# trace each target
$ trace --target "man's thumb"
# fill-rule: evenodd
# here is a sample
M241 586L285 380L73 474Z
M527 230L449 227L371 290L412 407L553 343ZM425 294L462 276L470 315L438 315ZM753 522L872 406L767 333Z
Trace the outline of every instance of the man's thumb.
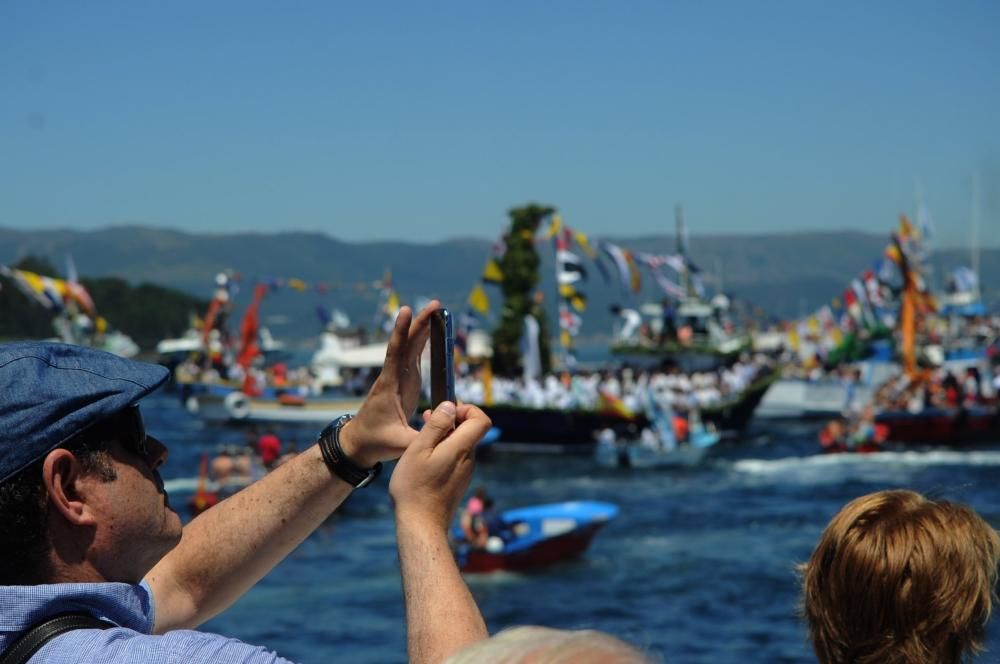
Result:
M417 439L420 447L433 447L453 431L455 425L456 411L456 406L453 402L445 401L438 405L424 425Z

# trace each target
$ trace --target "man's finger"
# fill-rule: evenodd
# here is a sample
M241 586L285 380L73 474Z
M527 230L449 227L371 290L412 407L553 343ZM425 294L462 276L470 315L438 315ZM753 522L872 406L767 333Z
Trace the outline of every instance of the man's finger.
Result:
M429 322L431 315L441 307L439 300L431 300L416 316L410 326L407 342L406 362L411 363L417 363L430 334L430 326Z
M426 449L432 448L452 433L455 423L456 408L452 402L444 401L433 411L418 435L411 444L409 448Z
M471 416L477 416L481 415L488 418L481 409L475 405L458 400L457 403L457 416L456 421L461 422Z
M475 447L492 426L491 420L477 407L468 404L465 419L461 420L457 428L453 431L436 447L443 453L459 455L463 453L470 454Z
M395 372L404 360L403 355L407 347L407 337L412 311L407 305L399 310L391 337L387 346L386 357L383 366L382 373L395 380Z

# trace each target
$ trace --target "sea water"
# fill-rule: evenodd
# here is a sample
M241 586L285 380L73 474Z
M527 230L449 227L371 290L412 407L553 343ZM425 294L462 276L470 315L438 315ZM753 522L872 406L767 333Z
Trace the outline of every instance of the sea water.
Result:
M501 573L466 577L492 633L513 625L537 624L570 629L593 628L613 633L672 663L814 662L798 612L798 582L794 567L807 559L824 525L845 502L873 490L903 487L970 504L994 526L1000 525L1000 444L967 450L904 451L870 455L817 455L817 423L756 424L736 443L720 449L700 468L678 470L604 470L585 457L495 455L478 463L473 483L485 485L501 508L575 499L610 501L620 505L620 516L603 529L582 558L527 574ZM404 617L387 480L354 494L334 516L234 606L202 628L268 647L288 658L304 662L405 662ZM242 444L240 431L208 428L182 410L170 395L157 395L143 402L149 430L170 446L172 452L163 472L179 510L190 496L201 455L223 443ZM1000 620L990 625L984 662L1000 661ZM294 436L301 449L316 433L301 429L278 431L285 441Z

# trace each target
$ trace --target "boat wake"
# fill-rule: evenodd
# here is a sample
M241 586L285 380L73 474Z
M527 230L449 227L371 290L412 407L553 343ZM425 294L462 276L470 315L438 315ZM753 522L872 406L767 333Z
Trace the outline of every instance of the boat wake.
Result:
M866 454L827 454L799 457L789 457L774 459L744 459L733 462L730 467L737 472L754 475L788 474L803 471L837 468L868 467L876 466L885 467L975 466L1000 466L1000 451L973 451L934 450L930 451L889 451Z
M199 478L195 477L164 479L164 489L169 493L180 494L193 493L198 489ZM252 481L244 478L234 478L223 483L211 481L206 483L206 490L213 492L226 489L238 489L246 486Z

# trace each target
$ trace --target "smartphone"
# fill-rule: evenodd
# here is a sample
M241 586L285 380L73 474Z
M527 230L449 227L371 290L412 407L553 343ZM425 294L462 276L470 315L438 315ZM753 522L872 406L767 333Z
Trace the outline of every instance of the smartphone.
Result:
M430 348L431 408L434 408L443 401L455 402L454 341L454 332L453 317L446 308L441 308L432 313L430 323Z

